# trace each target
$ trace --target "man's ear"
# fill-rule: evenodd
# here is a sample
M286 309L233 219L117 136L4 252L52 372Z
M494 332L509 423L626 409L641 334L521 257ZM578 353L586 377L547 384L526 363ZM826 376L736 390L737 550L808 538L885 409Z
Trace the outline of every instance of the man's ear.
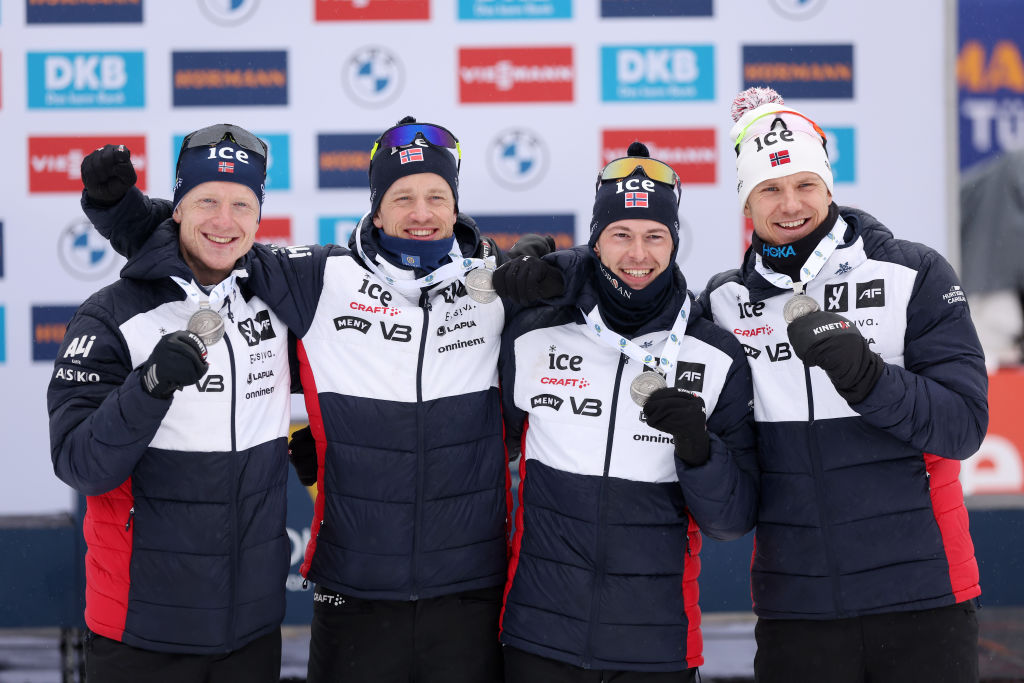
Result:
M372 218L372 222L376 228L383 228L383 223L381 219L379 209Z
M172 213L172 218L175 222L180 224L181 220L182 212L180 208L180 201L179 205L175 207Z
M751 211L749 205L749 201L745 203L743 210L743 215L747 218L752 218L751 213Z

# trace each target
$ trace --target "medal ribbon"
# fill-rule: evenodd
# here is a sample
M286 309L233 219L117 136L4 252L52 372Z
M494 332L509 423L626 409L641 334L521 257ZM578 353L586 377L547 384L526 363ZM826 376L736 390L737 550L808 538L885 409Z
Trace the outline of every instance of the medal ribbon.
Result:
M838 246L846 230L847 225L841 217L837 217L836 223L831 231L824 236L801 269L801 278L800 282L794 282L790 276L776 272L764 265L760 254L755 253L755 271L771 283L783 289L790 288L797 294L803 294L805 287L819 272Z
M194 280L190 282L176 276L170 278L181 287L198 308L210 308L215 311L222 307L223 303L236 288L236 278L249 276L246 269L235 269L228 277L213 288L208 295L196 284Z
M596 305L589 314L581 309L590 335L601 343L616 349L628 357L638 361L665 377L667 386L672 387L675 383L675 369L688 320L690 308L690 301L688 293L681 308L660 355L660 363L655 362L655 356L632 341L618 334L605 325Z
M463 257L456 238L452 237L452 245L449 255L451 262L440 267L423 277L416 279L404 279L396 278L385 273L374 260L370 259L364 252L361 242L361 230L357 225L355 239L355 243L357 252L365 264L377 277L404 294L411 294L416 293L423 288L453 278L463 278L467 272L476 268L486 267L487 263L484 259Z

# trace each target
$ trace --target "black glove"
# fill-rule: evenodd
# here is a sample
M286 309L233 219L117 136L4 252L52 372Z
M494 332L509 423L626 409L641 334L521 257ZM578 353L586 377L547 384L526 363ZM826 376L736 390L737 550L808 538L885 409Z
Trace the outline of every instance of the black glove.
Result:
M89 200L97 206L108 207L117 204L137 181L137 174L130 160L130 150L123 145L113 145L109 144L88 154L81 163L81 177Z
M534 304L539 299L555 297L564 293L565 287L561 271L555 266L533 256L524 256L505 263L494 271L492 283L499 297L520 305Z
M514 259L519 257L528 256L541 257L556 250L555 240L553 236L549 235L542 235L535 233L529 233L524 235L514 243L507 253L509 259Z
M288 457L301 483L305 486L310 486L317 483L318 469L317 456L314 437L309 426L294 431L288 445Z
M839 394L850 404L858 403L864 400L873 388L884 370L884 362L870 347L855 325L845 318L837 314L823 311L815 311L793 321L788 327L787 331L794 353L809 366L819 366L824 370Z
M690 466L700 466L708 460L710 455L710 443L706 427L706 411L703 399L683 389L672 387L665 387L652 393L644 405L643 409L649 426L672 435L675 441L675 458Z
M141 366L141 378L144 390L155 398L170 398L175 391L197 382L208 370L206 346L197 334L181 330L167 334L160 339L149 357Z

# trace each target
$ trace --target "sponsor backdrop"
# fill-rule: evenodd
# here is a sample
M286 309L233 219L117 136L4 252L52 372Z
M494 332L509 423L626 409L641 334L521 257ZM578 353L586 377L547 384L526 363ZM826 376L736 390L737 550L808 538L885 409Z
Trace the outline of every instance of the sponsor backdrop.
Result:
M0 478L0 514L33 514L73 510L75 498L52 476L44 394L66 323L85 296L114 279L123 262L84 220L78 204L82 156L108 141L130 145L144 191L167 198L179 139L190 130L223 120L241 124L270 141L270 169L260 237L280 243L344 242L368 205L366 168L370 146L377 135L407 113L449 127L462 141L461 207L507 247L524 231L552 232L562 247L586 239L596 171L639 137L684 178L680 259L692 287L698 291L711 274L737 264L747 236L735 199L734 155L728 141L730 99L745 86L771 83L828 131L839 202L866 207L902 236L945 249L950 218L941 197L950 183L944 101L953 97L947 4L930 0L744 0L178 0L0 0L0 141L4 167L0 189L0 372L6 476Z

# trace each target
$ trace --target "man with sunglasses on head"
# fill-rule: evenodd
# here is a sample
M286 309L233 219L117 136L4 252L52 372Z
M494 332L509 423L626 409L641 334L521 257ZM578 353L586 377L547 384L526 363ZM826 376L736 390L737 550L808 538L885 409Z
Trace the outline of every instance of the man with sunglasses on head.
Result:
M757 470L752 426L750 373L740 343L702 316L675 261L678 244L679 179L669 165L650 158L646 146L637 142L599 174L589 244L542 258L557 265L565 280L566 295L516 312L504 330L500 369L508 451L521 456L519 505L502 622L506 678L509 683L574 683L578 682L661 683L696 681L697 667L703 663L698 586L701 531L717 539L735 539L750 530L755 522ZM518 299L522 273L535 258L529 257L498 268L493 279L498 294Z
M769 88L752 88L737 96L733 109L739 204L755 231L741 268L713 277L702 297L706 314L745 344L754 382L762 482L751 579L756 625L755 679L764 683L826 681L836 683L925 681L966 683L978 680L978 629L974 603L981 589L959 477L960 461L977 451L987 428L987 380L984 358L954 269L936 252L921 244L900 240L868 213L833 203L833 178L821 129Z
M485 683L502 679L497 624L507 563L507 473L497 381L497 357L506 308L499 302L487 302L486 281L470 287L481 300L467 297L467 273L503 258L490 240L481 237L472 219L458 212L459 141L447 129L410 118L385 131L373 146L369 171L371 209L353 233L348 247L317 245L276 250L256 244L248 281L299 338L298 355L312 438L292 440L300 466L304 451L316 458L305 482L318 484L312 534L301 573L316 584L308 679L315 683L342 681ZM104 234L117 227L116 245L131 252L152 229L147 207L159 205L132 188L112 211L89 214ZM557 272L539 289L557 294L562 284ZM551 248L544 238L522 240L544 253ZM138 216L136 221L111 221L112 212ZM110 178L118 174L110 169L95 175ZM95 179L84 175L87 189Z
M86 541L86 677L100 683L208 683L277 682L280 675L281 635L290 547L285 530L290 378L284 325L244 282L263 202L267 151L262 141L235 126L214 126L188 135L179 155L173 203L148 216L170 211L145 248L128 261L119 281L89 296L69 323L48 390L52 459L56 475L88 498L83 528ZM125 150L107 145L90 160L127 158ZM93 203L110 198L113 180L92 195ZM258 375L266 378L248 385L247 378ZM120 170L133 184L134 171Z

